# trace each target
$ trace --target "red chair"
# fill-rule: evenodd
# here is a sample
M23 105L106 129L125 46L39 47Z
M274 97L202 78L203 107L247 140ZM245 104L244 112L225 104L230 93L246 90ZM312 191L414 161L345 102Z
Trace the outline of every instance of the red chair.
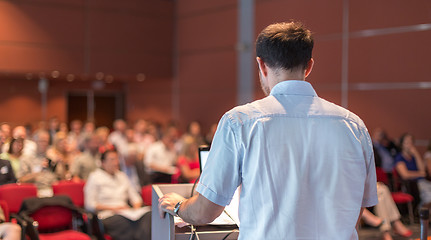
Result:
M66 240L91 240L90 236L77 230L80 230L76 223L83 222L82 216L82 212L76 207L68 196L53 196L55 197L41 198L37 198L37 197L25 199L20 210L20 216L29 221L31 221L31 225L38 226L32 229L32 234L29 234L32 240L55 240L59 239Z
M141 191L141 195L143 200L144 205L149 206L153 205L152 204L152 185L150 184L151 185L146 185L142 187Z
M52 186L54 195L65 195L69 196L74 204L79 207L83 208L84 206L84 193L83 189L85 184L85 181L78 181L80 182L72 181L61 181L54 183Z
M407 193L401 192L392 192L391 194L393 199L396 204L407 204L410 224L413 224L414 222L413 206L412 204L414 200L413 196ZM381 182L387 185L388 185L389 181L386 173L382 168L378 167L376 167L376 171L377 181Z
M27 226L27 222L23 220L25 219L19 218L14 218L13 220L20 225L21 229L21 238L22 240L26 240L25 231L26 233ZM9 214L9 209L8 205L5 200L0 200L0 206L3 211L3 212L5 219L6 222L11 222L11 220Z
M14 223L18 223L22 229L22 239L26 239L25 238L27 231L31 226L28 226L28 221L26 221L20 216L18 214L23 200L28 198L37 196L37 189L34 184L26 183L19 184L15 183L0 185L0 200L4 203L0 206L7 208L5 212L6 221L10 221ZM8 216L6 218L6 211Z
M79 207L83 209L84 207L84 191L85 181L59 181L52 185L54 196L64 195L69 196L74 204ZM91 222L92 227L90 227L92 234L96 236L97 239L102 239L111 240L112 238L108 235L104 233L103 225L101 221L97 219L97 215L92 213L86 213L84 216L84 220L87 221L87 220Z
M35 185L33 184L26 183L20 184L13 183L11 184L0 185L0 200L2 200L6 202L9 209L10 216L15 218L20 209L23 200L32 197L36 197L37 195L37 189Z

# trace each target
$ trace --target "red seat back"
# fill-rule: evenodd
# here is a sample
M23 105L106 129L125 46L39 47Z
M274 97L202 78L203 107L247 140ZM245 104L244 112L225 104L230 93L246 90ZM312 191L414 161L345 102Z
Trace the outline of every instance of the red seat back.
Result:
M66 229L70 229L72 224L72 214L71 210L61 206L45 206L30 215L34 220L38 222L38 230L42 232L47 232L45 231L54 232L60 230Z
M37 196L37 189L35 185L33 184L19 184L14 183L10 184L0 185L0 200L2 200L6 202L8 206L9 210L9 213L18 213L20 209L22 202L24 199Z
M380 167L376 167L376 171L377 181L380 182L385 183L387 186L389 182L388 179L386 172L384 172L384 170Z
M150 206L152 205L152 185L145 185L147 186L143 186L141 190L142 193L141 193L143 201L145 205Z
M54 195L65 195L69 196L74 204L79 207L83 207L84 205L84 194L83 190L85 183L84 181L74 182L76 181L61 181L57 182L52 185Z

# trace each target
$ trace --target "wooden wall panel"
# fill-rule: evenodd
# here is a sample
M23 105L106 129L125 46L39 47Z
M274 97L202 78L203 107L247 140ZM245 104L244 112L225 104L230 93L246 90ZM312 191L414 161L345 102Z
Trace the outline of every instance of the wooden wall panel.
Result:
M429 125L431 121L431 116L425 106L431 101L431 90L414 90L400 89L402 90L368 91L352 91L350 94L351 109L362 117L368 128L371 131L377 127L380 127L386 130L390 136L396 138L407 132L413 133L417 139L428 140L431 135L431 129Z
M431 54L431 48L428 47L431 40L431 31L426 31L422 32L415 32L395 34L364 38L355 38L350 41L349 58L349 82L414 82L429 81L428 74L424 70L428 68L429 64L428 58Z
M282 0L272 0L268 1L262 0L256 0L256 35L264 28L268 25L277 22L283 22L292 20L301 21L317 35L339 33L342 27L342 0L337 0L329 2L316 0L298 1L294 2Z
M238 1L226 0L213 0L209 1L193 0L180 0L182 1L178 1L177 8L176 10L179 17L183 17L195 15L204 15L208 13L209 12L217 12L224 9L236 8L237 2Z
M188 123L194 120L201 121L204 133L212 123L218 122L222 114L234 106L236 101L236 52L235 48L237 39L237 14L236 1L179 1L177 8L178 14L177 19L178 75L178 107L180 128L185 129Z
M127 110L126 108L128 122L134 122L139 119L143 119L155 121L165 124L173 119L171 105L172 107L172 84L171 79L159 79L158 81L128 82L125 87L126 91Z
M163 1L159 0L147 1L130 0L126 1L73 1L63 0L59 1L41 0L31 1L0 1L0 47L3 59L0 63L0 70L7 71L45 71L60 70L76 74L86 73L91 74L101 71L134 76L138 73L144 72L153 79L172 77L173 31L174 5L173 1ZM123 64L111 64L114 59ZM135 62L144 62L145 67L141 64L135 64Z
M392 27L406 26L419 24L430 23L431 21L431 1L423 0L403 1L405 0L381 0L377 1L369 0L363 1L349 1L350 7L349 16L350 14L350 30L355 31L369 29L391 28Z

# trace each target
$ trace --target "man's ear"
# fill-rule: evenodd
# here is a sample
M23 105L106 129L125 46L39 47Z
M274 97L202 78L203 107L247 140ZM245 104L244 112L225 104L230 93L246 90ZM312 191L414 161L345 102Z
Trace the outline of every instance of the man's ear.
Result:
M314 59L312 58L308 61L307 66L307 68L305 70L305 78L310 74L313 68L314 64Z
M260 70L262 75L265 77L267 77L268 73L268 71L267 67L265 63L260 57L256 57L256 60L258 64L259 70Z

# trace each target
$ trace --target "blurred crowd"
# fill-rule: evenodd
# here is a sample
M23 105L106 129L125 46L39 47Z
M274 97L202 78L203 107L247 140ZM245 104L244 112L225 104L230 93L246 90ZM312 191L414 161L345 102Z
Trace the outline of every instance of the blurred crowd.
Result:
M393 192L397 193L401 192L412 197L412 212L409 213L418 216L418 209L423 206L431 207L431 140L424 155L419 153L416 147L413 135L409 133L404 133L396 141L392 138L381 128L376 128L372 133L372 140L376 167L377 183L377 192L379 203L373 208L374 214L366 209L362 216L364 222L374 227L379 227L382 233L382 238L388 240L392 240L391 230L395 233L404 237L410 237L413 233L401 222L401 215L394 201ZM410 216L410 225L414 220L414 216Z
M200 174L199 170L198 147L202 145L210 145L216 129L216 123L212 126L207 134L202 134L200 124L196 121L191 122L185 132L181 133L175 124L168 124L164 126L142 119L130 124L121 119L115 120L111 129L107 126L96 127L93 122L71 121L69 126L54 117L47 122L41 122L35 130L28 126L13 126L5 122L0 125L0 183L25 182L35 183L38 188L40 196L48 196L52 195L51 185L56 181L63 180L86 180L91 173L101 166L101 154L109 150L115 150L119 157L119 169L126 174L134 187L139 192L142 186L153 183L177 183L192 182L196 180Z

